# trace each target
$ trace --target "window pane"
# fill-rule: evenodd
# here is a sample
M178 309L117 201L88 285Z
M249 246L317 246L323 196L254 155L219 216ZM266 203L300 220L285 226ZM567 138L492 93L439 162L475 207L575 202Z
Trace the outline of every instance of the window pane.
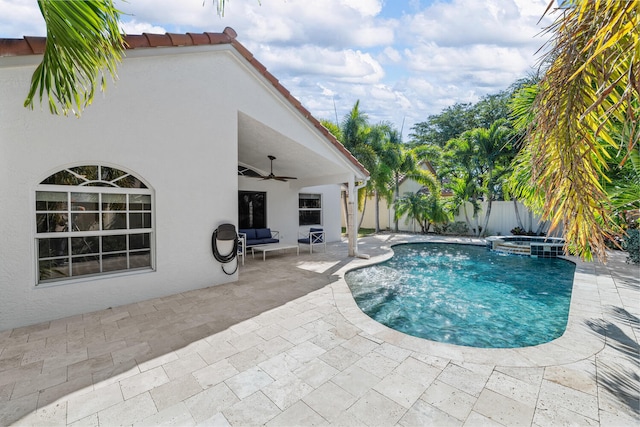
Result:
M83 181L65 169L61 171L56 173L50 176L46 179L41 182L41 184L54 185L68 185L73 186L80 185Z
M321 225L321 210L299 210L299 225Z
M126 194L102 194L102 210L107 211L121 211L126 209Z
M59 232L63 232L68 231L68 223L67 219L68 215L65 213L49 213L45 214L37 214L36 217L37 233Z
M96 211L96 213L77 213L72 216L72 221L71 226L73 231L92 231L99 230L99 215Z
M114 184L121 188L140 188L145 189L147 188L145 184L135 177L131 175L127 175L122 178L115 181Z
M42 192L38 191L36 194L36 211L67 211L67 192Z
M99 256L83 256L83 257L72 258L72 276L79 276L100 273L100 265Z
M146 249L150 248L150 233L145 233L143 234L135 234L129 236L129 246L131 250L142 249Z
M38 258L40 259L44 258L68 256L68 238L47 238L45 239L38 239Z
M265 228L267 223L266 218L266 192L257 192L239 191L238 196L239 196L238 200L239 228Z
M126 242L127 235L117 235L113 236L102 236L102 251L107 252L126 251L127 247Z
M105 272L112 271L127 270L127 253L120 253L118 254L111 254L103 255L103 271Z
M86 181L94 181L98 180L98 165L92 165L88 166L81 166L68 169L73 172L74 172L82 177Z
M56 279L68 277L70 276L70 272L69 265L66 263L67 259L61 259L57 260L51 260L39 261L39 281Z
M125 229L127 228L126 219L126 213L119 213L112 212L108 213L102 213L102 222L104 230Z
M151 228L151 213L129 213L129 229Z
M139 179L124 171L107 166L88 165L64 169L48 177L41 184L78 186L67 191L46 191L48 187L40 187L36 194L36 219L39 283L57 279L119 271L135 268L151 267L151 233L145 231L152 228L152 198L150 194L141 194L136 188L147 192L146 187ZM58 233L67 237L45 238L46 233ZM120 233L116 235L106 235L110 231ZM110 191L102 188L110 187Z
M321 194L299 194L299 208L321 208Z
M113 168L105 166L101 166L101 180L105 181L110 182L127 174L126 173L126 172Z
M98 211L98 193L71 193L71 211Z
M130 268L134 268L151 267L151 256L149 251L145 251L143 252L136 252L130 254Z
M129 204L129 210L136 210L141 211L139 210L151 211L151 195L130 195Z
M99 253L99 238L95 236L91 237L75 237L71 238L72 250L72 255L88 254Z

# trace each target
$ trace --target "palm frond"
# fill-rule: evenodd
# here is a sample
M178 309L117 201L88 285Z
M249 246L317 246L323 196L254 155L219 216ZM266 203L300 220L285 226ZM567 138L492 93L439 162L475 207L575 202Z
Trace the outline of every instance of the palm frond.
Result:
M119 28L119 12L111 0L89 1L71 1L37 0L47 28L47 42L42 62L37 68L33 75L29 92L24 103L25 107L33 108L34 99L37 95L41 102L46 95L51 113L67 115L70 111L79 116L84 108L92 102L97 86L100 85L101 90L105 88L105 72L116 78L116 66L123 56L124 41Z

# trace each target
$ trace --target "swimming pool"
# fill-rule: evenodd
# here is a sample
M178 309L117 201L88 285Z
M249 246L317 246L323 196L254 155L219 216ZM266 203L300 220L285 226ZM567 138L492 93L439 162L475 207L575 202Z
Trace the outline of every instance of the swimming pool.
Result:
M544 259L498 254L479 246L437 243L413 243L393 246L394 256L383 263L350 271L344 277L360 309L375 320L389 327L410 335L440 342L483 348L511 348L532 346L550 341L562 335L567 324L575 264L561 259Z

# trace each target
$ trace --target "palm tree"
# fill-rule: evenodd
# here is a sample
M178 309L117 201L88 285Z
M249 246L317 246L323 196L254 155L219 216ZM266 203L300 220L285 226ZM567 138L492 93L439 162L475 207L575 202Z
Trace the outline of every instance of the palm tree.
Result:
M453 212L458 212L460 208L462 208L467 226L470 231L474 229L469 217L466 205L468 201L472 205L473 211L473 217L477 218L478 214L481 209L480 203L475 196L480 191L477 187L475 181L466 173L463 177L452 177L449 184L449 189L452 191L453 195L449 205ZM478 225L476 221L475 229L478 230Z
M536 89L536 96L529 110L520 109L532 119L527 124L527 142L518 161L530 169L535 196L543 195L544 201L542 208L543 218L550 220L552 229L562 223L566 241L582 258L589 259L595 254L600 260L606 260L605 241L621 231L613 217L612 204L604 186L610 172L608 146L620 153L620 164L624 164L637 147L640 136L638 121L640 117L640 66L640 28L639 24L640 0L573 0L566 2L555 21L546 31L553 36L545 58L550 65ZM620 128L629 130L620 134Z
M359 109L359 100L357 100L349 113L345 115L342 122L339 126L331 124L326 127L368 170L374 170L376 166L377 158L376 150L368 143L372 133L372 129L368 122L368 116ZM371 190L372 183L368 182L366 187L359 190L358 199L358 205L363 207L363 218L366 205L366 198L367 192ZM348 212L348 203L346 193L343 193L344 212ZM346 219L347 230L351 230L347 214Z
M477 144L475 144L474 131L465 131L459 138L455 138L450 140L445 147L444 156L446 168L442 172L445 176L449 176L453 185L454 197L457 199L455 204L464 208L465 216L470 229L474 230L474 235L479 236L481 232L479 217L481 209L480 202L486 190L484 163L480 161ZM474 226L471 225L468 218L466 208L466 202L469 202L473 208L473 216Z
M390 183L392 179L392 173L388 166L384 161L384 153L388 146L398 139L398 132L391 123L386 122L382 122L373 126L371 131L370 144L376 153L376 164L369 169L371 175L369 181L370 187L375 199L375 233L380 232L380 200L385 199L390 206L392 198L392 192L390 188Z
M35 96L39 97L40 103L46 96L51 113L68 115L70 111L78 116L91 103L98 85L102 91L106 88L105 71L115 80L117 64L121 61L125 47L124 39L119 27L120 12L111 0L73 1L45 0L38 0L38 4L46 25L47 41L42 61L33 74L29 92L24 103L25 107L33 108ZM224 15L225 0L213 0L217 7L218 14Z
M421 227L422 233L427 233L423 224L424 218L424 213L427 209L428 200L426 194L409 192L402 197L398 198L394 201L394 218L396 222L404 215L406 215L405 223L408 224L411 220L415 220Z
M482 234L486 234L492 207L492 203L496 196L496 191L500 185L500 180L508 172L507 168L512 159L510 141L511 130L507 128L505 119L496 120L488 129L481 128L471 131L470 135L478 149L478 161L484 165L484 179L486 183L486 193L487 208L482 229Z
M446 223L450 220L450 216L444 207L439 194L428 190L424 191L421 190L415 193L411 192L407 193L402 197L396 200L394 204L394 208L395 212L394 216L397 221L404 215L407 217L405 223L408 224L410 220L415 220L420 225L422 234L428 233L432 224Z
M420 146L410 150L398 138L390 140L381 153L381 161L382 161L392 177L392 183L394 190L394 203L400 198L399 191L400 184L403 179L410 179L420 184L428 187L432 192L440 192L439 184L436 177L429 171L425 170L421 167L421 163L417 158L416 153L420 151ZM399 217L394 214L395 226L395 232L399 231L398 221Z

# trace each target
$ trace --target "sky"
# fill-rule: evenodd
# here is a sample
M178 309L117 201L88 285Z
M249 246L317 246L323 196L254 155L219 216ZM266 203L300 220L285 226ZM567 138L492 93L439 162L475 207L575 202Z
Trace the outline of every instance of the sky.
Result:
M238 39L316 118L340 122L359 99L360 111L368 116L370 123L389 122L402 132L404 140L408 141L412 126L456 103L472 103L505 89L518 79L536 73L540 58L539 50L547 40L541 32L555 15L540 20L550 0L227 0L223 17L217 15L214 0L113 0L122 12L122 29L129 34L153 33L220 32L227 26L237 31ZM0 37L45 36L45 27L36 0L0 0Z

